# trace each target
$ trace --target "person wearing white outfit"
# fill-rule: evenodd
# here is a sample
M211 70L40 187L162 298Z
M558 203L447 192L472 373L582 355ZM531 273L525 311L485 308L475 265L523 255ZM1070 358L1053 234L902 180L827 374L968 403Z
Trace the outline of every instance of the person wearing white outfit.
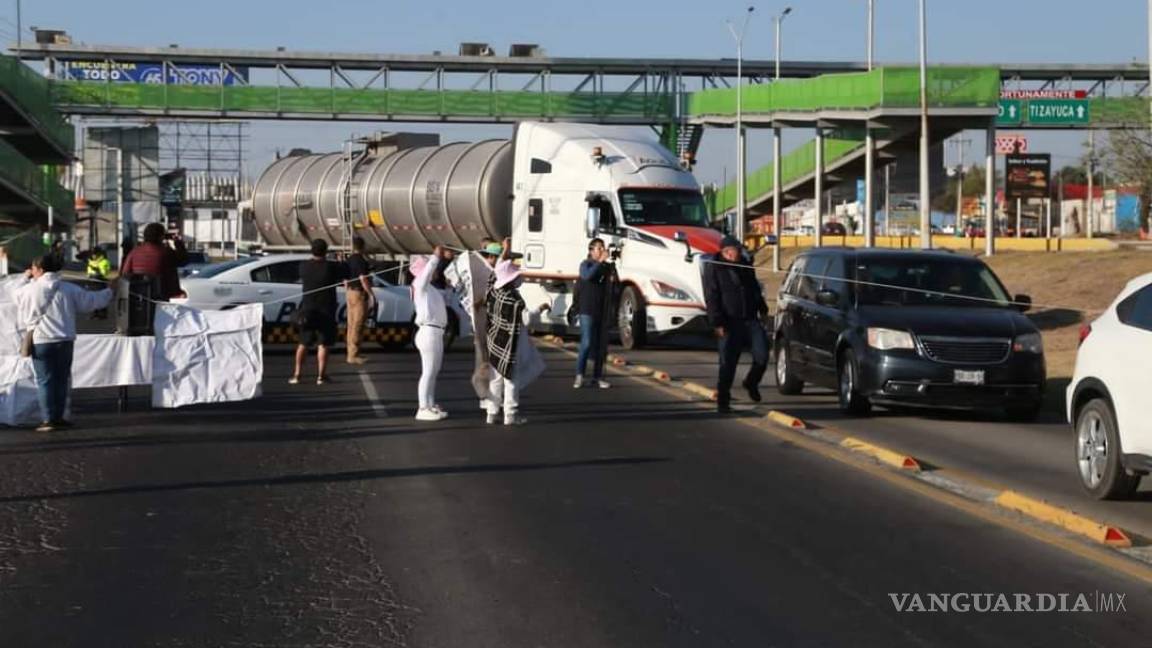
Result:
M443 292L443 273L438 271L452 261L452 252L436 245L433 255L416 257L412 261L411 270L414 277L412 288L416 324L418 328L415 338L415 343L421 357L422 371L418 386L418 410L414 418L420 421L440 421L449 415L437 404L435 396L436 381L442 365L444 349L444 333L448 323L447 307Z

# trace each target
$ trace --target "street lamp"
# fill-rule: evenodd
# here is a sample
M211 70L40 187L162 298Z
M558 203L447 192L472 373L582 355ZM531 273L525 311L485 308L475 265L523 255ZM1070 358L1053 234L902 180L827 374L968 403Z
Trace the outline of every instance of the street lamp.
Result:
M867 66L869 71L873 70L874 60L874 0L868 0L868 10L867 49Z
M781 59L781 24L786 17L792 12L792 8L788 5L780 14L774 18L775 28L775 71L774 78L778 80L781 75L780 71Z
M919 0L920 22L920 96L921 120L919 173L920 213L920 236L922 249L931 249L932 245L931 228L931 215L929 177L929 130L927 96L927 77L926 0Z
M737 51L736 119L735 125L737 136L737 218L735 226L736 238L743 243L744 237L744 223L746 208L746 138L742 120L742 45L747 26L756 7L750 5L746 11L744 23L738 33L731 21L727 21L727 25L736 43Z

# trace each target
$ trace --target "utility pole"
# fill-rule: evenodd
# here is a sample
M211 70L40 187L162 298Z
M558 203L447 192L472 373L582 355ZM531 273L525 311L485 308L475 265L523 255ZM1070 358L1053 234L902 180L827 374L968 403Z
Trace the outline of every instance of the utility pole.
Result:
M867 63L868 71L872 71L874 64L874 0L868 0L868 23ZM1149 0L1151 4L1152 0Z
M1086 238L1091 239L1094 237L1094 202L1095 144L1094 131L1090 129L1088 133L1089 143L1089 154L1087 162L1087 194L1085 214L1086 220Z
M954 142L958 149L958 155L957 164L955 168L955 174L957 181L957 193L955 229L959 231L962 221L963 195L963 187L965 172L965 157L964 153L966 145L971 141L966 138L958 137Z
M920 101L921 115L919 184L920 202L920 229L921 249L932 249L931 214L929 176L929 129L927 91L927 39L926 0L920 0L919 4L920 12Z
M748 6L742 29L737 33L733 25L729 20L728 27L736 42L737 50L736 110L737 154L737 218L735 226L735 234L738 241L744 242L746 206L746 134L743 126L742 117L742 44L747 27L754 10L754 6Z

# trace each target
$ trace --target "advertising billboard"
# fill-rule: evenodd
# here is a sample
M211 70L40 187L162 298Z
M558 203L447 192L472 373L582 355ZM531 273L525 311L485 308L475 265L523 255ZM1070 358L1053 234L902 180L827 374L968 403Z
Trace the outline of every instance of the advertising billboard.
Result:
M95 60L73 60L59 62L57 70L61 78L70 80L133 83L160 84L164 83L164 64L152 62L143 63ZM205 64L168 64L167 69L167 83L173 85L223 85L228 86L247 83L248 77L248 68L231 68Z
M1049 154L1015 154L1006 156L1006 196L1008 200L1035 198L1045 198L1049 196L1049 187L1051 172L1051 158Z

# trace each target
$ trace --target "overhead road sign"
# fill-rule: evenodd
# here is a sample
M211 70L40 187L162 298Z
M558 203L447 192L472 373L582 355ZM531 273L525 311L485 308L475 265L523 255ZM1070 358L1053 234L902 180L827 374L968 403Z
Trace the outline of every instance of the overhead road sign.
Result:
M1072 125L1087 124L1089 120L1089 107L1087 102L1079 100L1053 100L1043 99L1041 100L1030 100L1028 104L1027 121L1031 124L1054 125Z
M999 110L997 121L997 126L1015 126L1026 125L1049 126L1074 126L1085 125L1090 122L1090 104L1088 100L1075 98L1051 99L1033 98L1029 99L1001 98L999 102Z
M1054 90L1050 89L1038 90L1005 90L1001 92L1001 99L1083 99L1087 98L1087 92L1084 90Z
M997 125L1016 125L1021 123L1022 119L1022 102L1019 100L1002 99L999 102L999 111L997 121Z

